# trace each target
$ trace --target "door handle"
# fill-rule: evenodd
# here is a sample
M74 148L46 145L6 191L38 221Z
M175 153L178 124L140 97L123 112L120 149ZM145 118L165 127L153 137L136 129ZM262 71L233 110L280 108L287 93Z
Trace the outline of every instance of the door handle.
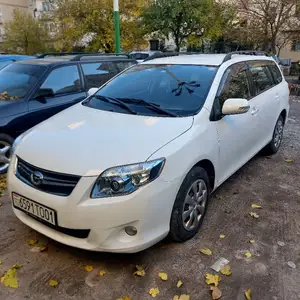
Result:
M256 115L259 111L259 108L253 107L251 113L252 115Z

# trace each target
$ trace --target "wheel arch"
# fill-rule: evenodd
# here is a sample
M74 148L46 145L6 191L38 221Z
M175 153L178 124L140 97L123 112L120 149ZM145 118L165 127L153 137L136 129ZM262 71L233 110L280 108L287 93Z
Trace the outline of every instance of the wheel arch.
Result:
M198 166L199 167L203 168L207 173L209 178L210 186L210 191L213 191L215 186L215 168L212 162L208 159L202 159L193 166L194 167Z

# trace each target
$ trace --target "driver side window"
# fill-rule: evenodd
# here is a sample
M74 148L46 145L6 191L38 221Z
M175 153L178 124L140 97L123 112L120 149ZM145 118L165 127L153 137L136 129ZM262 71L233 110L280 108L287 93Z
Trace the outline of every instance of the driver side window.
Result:
M224 74L217 94L219 105L220 111L226 99L233 98L241 98L249 100L250 98L250 92L249 83L247 78L246 67L244 63L238 63L231 66L226 70Z
M75 93L81 91L81 86L79 74L78 69L76 65L68 66L58 68L52 71L46 79L40 88L38 94L43 94L43 91L47 91L49 94L54 96L62 94Z

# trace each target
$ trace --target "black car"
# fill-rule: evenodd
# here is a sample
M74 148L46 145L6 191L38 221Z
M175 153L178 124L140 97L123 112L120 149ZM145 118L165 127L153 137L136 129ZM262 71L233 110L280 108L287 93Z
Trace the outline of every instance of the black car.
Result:
M100 54L96 54L79 54L58 56L50 55L35 59L23 61L11 64L0 71L0 174L4 174L7 170L13 142L16 137L32 127L57 113L85 99L88 95L88 91L92 88L98 88L110 79L125 69L137 63L124 54L116 55Z

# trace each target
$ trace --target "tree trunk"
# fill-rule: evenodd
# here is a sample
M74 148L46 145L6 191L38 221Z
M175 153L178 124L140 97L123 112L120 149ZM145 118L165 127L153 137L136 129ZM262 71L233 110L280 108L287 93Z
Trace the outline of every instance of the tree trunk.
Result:
M179 52L180 50L180 46L179 37L177 36L175 36L175 42L176 48L176 52Z

